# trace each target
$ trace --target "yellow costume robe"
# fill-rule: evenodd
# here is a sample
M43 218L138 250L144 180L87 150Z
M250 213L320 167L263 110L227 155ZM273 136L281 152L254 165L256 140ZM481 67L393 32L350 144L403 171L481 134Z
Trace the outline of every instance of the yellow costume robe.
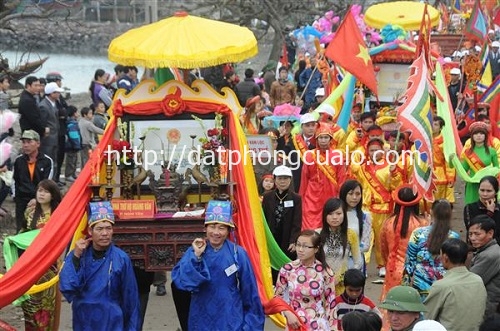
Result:
M436 186L434 193L434 200L445 199L451 203L455 203L454 192L454 187L452 186L455 182L456 178L456 171L454 168L447 164L445 158L443 150L443 138L441 134L433 138L433 164L434 182Z
M350 169L351 176L356 179L361 183L363 190L363 208L370 211L372 216L372 226L374 233L375 256L378 266L384 266L385 262L381 254L380 245L381 230L384 222L393 212L393 206L392 191L402 184L402 176L401 172L397 170L397 166L392 172L389 164L384 160L379 161L384 163L380 165L371 164L372 160L369 165L367 161L361 165L351 164Z

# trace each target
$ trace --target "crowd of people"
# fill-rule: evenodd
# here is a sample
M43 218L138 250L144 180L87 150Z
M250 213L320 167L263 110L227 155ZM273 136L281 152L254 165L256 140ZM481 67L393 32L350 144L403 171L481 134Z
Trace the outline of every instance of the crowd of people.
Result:
M293 261L272 272L276 296L283 298L294 309L283 311L290 329L343 330L368 330L426 330L432 326L437 330L480 330L486 330L498 320L500 297L495 284L500 280L500 272L494 267L487 273L477 261L494 257L500 249L497 244L500 222L497 213L498 180L492 176L486 176L478 183L466 182L464 217L467 243L461 240L457 230L451 227L452 212L455 198L456 169L444 156L442 129L446 125L459 125L464 109L475 106L460 93L454 94L457 123L447 123L437 115L432 118L433 136L433 162L436 188L432 200L427 200L408 186L413 172L412 157L404 152L415 150L407 132L386 131L378 124L381 113L376 108L363 111L364 103L353 104L349 126L345 131L332 121L337 111L331 106L322 104L326 96L321 75L315 68L316 63L313 57L308 65L303 61L295 73L283 65L264 71L255 79L253 69L246 69L244 80L236 84L232 70L226 74L227 82L224 86L233 89L242 107L241 124L246 134L267 134L282 156L273 171L256 173L263 210L270 230L279 247ZM467 125L462 155L457 156L469 177L488 166L499 167L500 150L492 133L489 112L495 110L485 103L478 103L474 123ZM363 292L367 266L373 250L382 284L379 309ZM276 127L268 127L266 121L269 113L284 105L296 109ZM365 163L335 163L329 158L335 150L348 159L346 153L364 155ZM450 315L461 305L478 301L482 302L456 319ZM449 90L450 96L461 77L452 70ZM287 160L291 166L293 157L298 157L299 167L287 167ZM457 293L466 283L470 290ZM497 44L492 44L492 53L498 52ZM472 262L466 264L467 258L472 251ZM300 127L299 133L291 133L294 127Z
M448 90L457 122L448 123L434 113L432 120L433 134L433 172L435 176L433 198L428 200L408 186L413 174L412 155L404 152L416 150L407 132L385 131L379 123L381 112L376 106L368 110L363 103L353 103L349 125L346 132L332 121L339 110L323 103L327 94L315 57L301 63L296 71L279 64L273 68L266 67L255 79L253 69L245 70L245 79L237 84L233 78L224 86L233 89L242 107L241 124L246 134L267 134L282 155L274 170L256 173L264 213L270 230L280 248L292 261L273 273L276 295L287 301L293 309L284 313L290 330L302 327L309 329L341 330L347 315L345 330L421 330L438 324L444 330L486 330L499 321L500 298L497 285L500 280L500 271L493 267L486 271L486 263L491 263L500 251L498 239L499 227L498 178L486 175L478 182L466 181L464 217L466 235L463 242L451 222L455 198L456 169L444 154L442 130L445 125L462 127L463 151L457 158L470 178L486 167L499 168L500 149L497 138L493 136L489 113L498 111L486 103L474 104L457 85L466 81L460 68L469 52L464 51L457 56L458 70L451 69ZM363 295L366 266L373 252L382 284L379 311L374 303ZM269 124L269 114L284 105L296 110L285 119ZM459 317L453 318L451 312L457 312L458 306L477 301L481 303ZM363 154L365 162L335 163L329 156L341 154L349 161ZM463 114L475 106L475 118L472 123L463 122ZM497 60L498 41L492 39L490 59ZM341 308L340 302L354 305L352 309ZM362 311L368 314L344 314L349 311ZM292 167L294 157L298 158L299 167ZM467 286L471 290L459 292L460 286ZM351 279L357 272L359 277L355 282ZM292 133L293 127L300 128L298 133ZM469 54L478 53L478 49L471 49ZM497 75L494 63L493 76ZM367 300L364 305L357 300ZM233 71L226 77L234 77Z
M322 103L328 95L323 75L317 67L316 57L300 60L296 72L284 65L268 68L258 79L249 67L240 82L231 66L224 66L216 89L232 88L243 109L240 118L243 130L247 135L267 134L281 155L271 171L256 174L261 196L262 210L273 238L290 261L272 272L276 298L286 303L281 310L289 330L429 330L493 330L500 317L500 225L499 182L495 176L485 176L478 183L466 182L463 218L467 233L464 242L451 224L456 170L444 157L442 128L462 123L447 123L439 116L433 115L433 170L436 187L432 201L427 200L409 186L413 171L411 151L416 151L407 132L385 131L378 123L381 114L377 108L365 109L365 104L356 102L352 105L350 122L346 131L333 121L339 109ZM0 165L0 172L13 171L13 182L0 186L0 205L10 190L16 205L16 235L8 239L21 254L48 220L61 200L61 188L76 179L78 164L83 168L108 123L107 112L117 88L129 93L138 83L137 68L117 66L115 76L97 69L90 86L91 104L79 110L64 99L61 74L52 72L44 78L28 76L19 103L22 151L12 164ZM57 330L55 298L61 294L73 305L73 329L141 330L143 323L151 284L157 285L157 295L165 295L166 273L149 273L133 267L127 254L112 243L114 216L109 202L91 203L87 238L79 240L60 270L60 284L22 299L26 330ZM229 240L235 225L230 211L213 218L206 214L205 224L206 238L196 238L172 272L172 291L186 294L181 323L185 330L263 330L266 310L260 301L255 275L246 250ZM481 102L476 109L474 122L467 126L463 154L456 156L469 176L489 166L500 168L500 143L492 134L489 111L499 111ZM467 108L475 105L462 95L461 72L452 69L448 92L458 120ZM382 284L379 306L364 294L364 289L372 251ZM290 107L294 114L270 128L264 119L283 106ZM8 77L0 76L0 112L9 107L3 93L9 86ZM52 278L59 270L62 261L57 261L38 282ZM498 41L492 41L492 60L498 59ZM361 158L359 162L336 162L332 155L338 155L344 160ZM297 167L286 167L296 161Z

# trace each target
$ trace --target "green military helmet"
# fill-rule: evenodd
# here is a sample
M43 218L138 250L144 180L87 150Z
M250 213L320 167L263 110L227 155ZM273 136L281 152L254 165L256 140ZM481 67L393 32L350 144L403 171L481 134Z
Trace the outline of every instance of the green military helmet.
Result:
M389 291L385 299L378 307L392 311L411 312L422 312L426 311L426 308L421 301L420 295L418 291L412 287L406 286L396 286Z

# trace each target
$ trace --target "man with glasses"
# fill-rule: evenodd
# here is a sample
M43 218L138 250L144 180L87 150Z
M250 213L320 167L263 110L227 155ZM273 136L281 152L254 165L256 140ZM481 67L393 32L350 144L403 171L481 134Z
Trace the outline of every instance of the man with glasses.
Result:
M77 241L74 250L68 254L60 274L60 290L68 302L72 303L73 321L73 330L141 330L141 322L138 289L131 261L127 254L112 243L114 216L110 201L90 203L90 215L88 225L88 237Z
M421 320L421 313L426 310L425 306L422 304L419 293L416 289L408 286L396 286L389 291L384 301L378 307L387 310L385 319L388 320L392 331L411 331L415 325Z

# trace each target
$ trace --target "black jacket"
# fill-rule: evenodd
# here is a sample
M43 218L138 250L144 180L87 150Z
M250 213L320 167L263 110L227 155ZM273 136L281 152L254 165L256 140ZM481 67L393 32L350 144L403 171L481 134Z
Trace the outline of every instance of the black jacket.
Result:
M45 121L42 117L35 96L30 93L24 89L20 96L19 104L18 109L20 115L20 121L21 132L28 130L34 130L39 134L42 139L45 133Z
M53 171L53 163L52 159L39 151L36 162L33 180L31 180L28 165L29 158L26 154L22 154L17 157L14 163L13 174L13 186L15 198L26 199L33 199L36 195L36 187L41 180L46 179L52 179Z
M68 105L65 99L61 96L60 97L56 102L56 106L58 110L59 132L58 130L59 136L60 137L65 137L66 133L66 129L67 115L67 111Z
M248 99L261 94L260 88L255 82L253 78L245 78L244 81L243 81L239 83L234 87L234 91L237 96L240 103L242 107L245 107L246 103Z
M277 243L285 254L292 258L293 254L288 251L288 247L291 243L295 243L300 233L302 225L302 200L300 195L289 190L287 196L283 199L284 211L283 220L279 223L276 222L275 212L280 202L276 195L277 189L264 194L262 204L264 213L271 232Z

